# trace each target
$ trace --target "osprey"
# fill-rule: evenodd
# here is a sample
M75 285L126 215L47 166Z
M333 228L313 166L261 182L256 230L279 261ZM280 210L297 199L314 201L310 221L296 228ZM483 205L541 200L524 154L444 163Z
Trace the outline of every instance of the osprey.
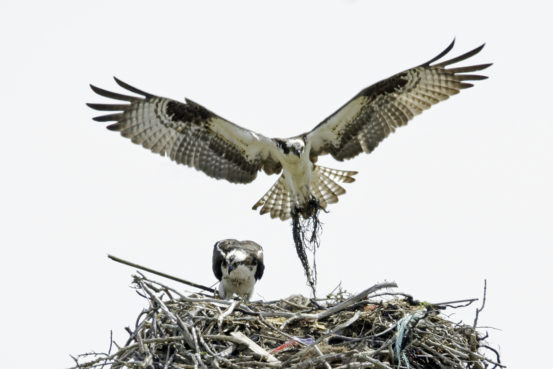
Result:
M306 218L312 217L317 210L338 201L338 196L346 192L338 182L352 183L357 172L326 168L315 164L319 156L329 154L338 161L352 158L363 152L370 153L396 128L407 124L410 119L435 104L473 85L466 81L481 80L488 77L471 73L482 70L492 65L486 64L447 68L480 52L484 45L457 57L437 62L453 48L453 41L444 51L427 62L392 76L364 89L310 131L290 138L269 138L261 134L241 127L221 117L204 107L188 99L181 102L153 95L131 86L115 78L117 85L139 96L123 95L90 85L93 91L102 96L124 102L111 104L88 104L92 109L114 112L93 118L101 122L115 121L106 127L158 154L169 156L175 162L193 167L217 179L224 179L233 183L248 183L253 181L261 170L268 174L281 174L276 182L254 206L262 214L269 213L272 218L287 219L298 214Z
M212 268L215 276L220 282L218 292L220 297L224 299L230 299L235 294L247 300L251 298L256 281L262 277L264 271L263 254L262 247L253 241L238 241L234 239L228 239L216 242L213 249Z

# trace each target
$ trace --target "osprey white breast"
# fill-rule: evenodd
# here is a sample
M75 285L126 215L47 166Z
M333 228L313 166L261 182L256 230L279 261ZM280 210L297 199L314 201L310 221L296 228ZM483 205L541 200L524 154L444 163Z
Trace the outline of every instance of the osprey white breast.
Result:
M220 281L218 290L219 296L225 299L229 299L236 295L245 299L249 300L253 294L254 286L257 280L261 278L264 271L263 254L262 247L253 241L238 241L234 239L227 239L215 243L213 251L212 268L215 276Z

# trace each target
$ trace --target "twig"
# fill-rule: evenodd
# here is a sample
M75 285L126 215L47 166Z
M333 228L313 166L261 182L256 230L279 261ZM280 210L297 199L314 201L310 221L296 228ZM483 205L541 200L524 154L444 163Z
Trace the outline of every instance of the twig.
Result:
M241 301L239 300L234 300L227 310L226 309L223 313L222 312L218 318L218 322L220 328L221 327L224 319L232 313L236 307L240 305Z
M323 357L324 356L323 354L317 345L313 345L314 348L316 352L319 356L319 357ZM328 362L324 358L322 359L323 363L327 369L332 369L332 368Z
M473 329L476 329L477 324L480 312L484 309L486 301L487 284L487 280L485 278L484 283L484 287L482 303L481 307L476 309L476 312L474 321L473 325Z
M314 347L318 344L332 335L338 331L345 328L349 326L359 319L360 313L358 310L349 320L344 323L338 325L331 330L320 337L313 343L305 347L289 359L284 363L285 365L295 357L300 357L313 347Z
M451 301L436 303L432 303L429 305L434 306L441 306L453 308L457 308L466 307L472 304L473 302L478 301L478 298L472 298L470 299L464 299ZM452 305L454 304L463 304L461 305Z
M500 356L498 351L495 349L487 345L481 345L479 346L487 349L493 352L496 356L496 358L497 362L490 361L491 363L495 365L494 368L497 367L505 368L506 366L501 364Z
M190 286L214 293L216 293L214 289L192 282L170 275L153 269L136 264L108 254L108 258L120 263L142 270L164 277Z
M258 355L268 362L281 362L277 358L270 354L241 332L238 331L229 333L234 337L241 341L241 343L245 344L250 350Z
M384 283L377 284L338 304L332 307L322 311L316 314L302 313L293 315L286 321L281 325L280 329L284 330L288 324L296 320L304 319L311 320L319 320L333 315L341 311L350 307L356 303L366 298L368 294L372 293L380 289L384 288L397 287L397 284L394 282L386 282Z
M151 298L155 301L165 314L172 322L180 327L182 332L185 337L186 341L190 347L194 347L198 350L197 344L194 340L188 328L185 324L179 317L172 313L162 301L147 287L146 283L140 282L141 286L143 290L149 294Z
M383 283L377 284L363 291L339 304L324 311L318 315L317 319L323 319L345 309L359 301L363 300L370 294L380 289L397 287L397 284L394 282L387 282Z

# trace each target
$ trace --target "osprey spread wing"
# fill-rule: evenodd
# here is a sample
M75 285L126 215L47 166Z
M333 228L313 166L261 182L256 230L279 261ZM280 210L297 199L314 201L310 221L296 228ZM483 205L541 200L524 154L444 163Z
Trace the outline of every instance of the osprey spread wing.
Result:
M260 208L260 214L268 213L283 220L288 219L294 211L308 218L312 215L314 203L318 207L326 208L327 204L336 202L345 191L337 182L353 182L356 172L331 169L316 165L318 156L328 154L340 161L354 157L362 152L369 153L396 128L405 124L416 115L463 89L473 86L468 81L484 79L488 77L471 73L488 68L489 64L447 68L478 53L484 45L457 57L444 61L438 61L453 48L453 41L444 51L428 62L402 72L364 89L311 131L287 139L269 138L234 124L217 115L199 104L187 99L183 103L146 93L115 78L116 83L137 96L115 93L94 86L90 87L99 95L123 102L112 104L88 104L92 109L113 112L93 119L102 122L114 121L107 128L115 131L155 153L168 156L178 163L193 167L216 179L225 179L234 183L249 183L255 179L258 171L262 170L269 174L282 173L271 189L254 205L254 209Z

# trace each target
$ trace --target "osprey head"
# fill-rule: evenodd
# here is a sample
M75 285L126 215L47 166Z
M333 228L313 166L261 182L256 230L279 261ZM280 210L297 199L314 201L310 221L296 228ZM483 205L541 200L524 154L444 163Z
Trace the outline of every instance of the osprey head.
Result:
M296 138L293 138L284 140L280 139L275 139L277 146L282 150L285 155L289 155L292 154L300 157L305 147L305 143L302 139Z
M255 283L262 277L264 271L263 254L262 247L253 241L240 241L232 239L228 239L217 242L214 246L213 255L213 271L216 277L220 281L219 288L219 295L224 299L230 298L235 294L243 297L247 300L251 297Z
M229 274L230 276L232 272L241 266L254 272L257 266L257 260L246 252L242 250L233 250L225 255L225 258L222 262L222 267L227 269L228 276Z

